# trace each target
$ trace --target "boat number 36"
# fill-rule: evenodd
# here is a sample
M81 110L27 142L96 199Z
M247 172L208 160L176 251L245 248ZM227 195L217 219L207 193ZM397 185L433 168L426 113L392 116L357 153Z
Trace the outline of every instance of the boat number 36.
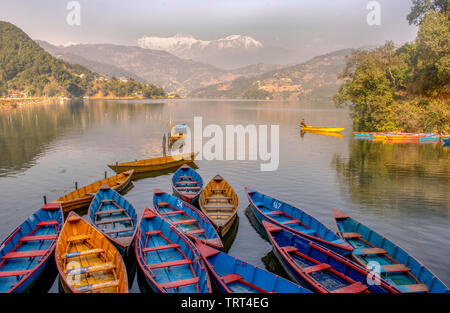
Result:
M182 208L182 201L181 200L177 200L177 207Z

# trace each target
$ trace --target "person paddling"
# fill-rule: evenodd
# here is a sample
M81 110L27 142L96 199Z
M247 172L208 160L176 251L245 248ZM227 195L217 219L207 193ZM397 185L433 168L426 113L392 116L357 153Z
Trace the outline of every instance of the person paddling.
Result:
M306 127L306 124L304 119L302 119L300 125L302 127Z

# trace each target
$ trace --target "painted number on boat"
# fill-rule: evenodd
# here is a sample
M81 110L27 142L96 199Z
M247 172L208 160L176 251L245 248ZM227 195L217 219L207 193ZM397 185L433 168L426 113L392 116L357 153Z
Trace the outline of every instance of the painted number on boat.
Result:
M177 200L177 207L182 208L182 201L181 200Z
M282 208L281 207L282 204L280 202L276 201L273 202L273 207L276 209Z

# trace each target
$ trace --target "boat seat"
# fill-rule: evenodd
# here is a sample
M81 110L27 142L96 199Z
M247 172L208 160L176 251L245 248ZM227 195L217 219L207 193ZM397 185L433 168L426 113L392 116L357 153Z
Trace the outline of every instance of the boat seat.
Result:
M206 231L203 229L199 229L197 230L190 231L184 232L189 235L194 235L203 233Z
M174 266L193 264L193 261L189 259L181 259L183 260L179 260L173 261L165 262L150 264L145 265L150 269L155 269Z
M316 233L316 230L314 229L307 229L300 232L307 235L312 235Z
M384 254L388 253L383 249L379 248L368 248L366 249L355 249L353 253L357 255L371 255Z
M90 238L90 236L83 234L79 234L81 235L76 235L68 237L67 241L70 242L85 240L86 240Z
M162 250L178 248L181 246L178 244L166 244L168 245L163 245L159 246L149 247L142 249L143 252L149 252Z
M282 211L272 211L268 214L273 215L283 215L286 214Z
M185 211L183 210L180 210L176 211L172 211L160 213L160 215L172 215L185 213Z
M175 225L186 224L196 223L199 221L195 219L189 219L187 220L182 220L174 222L171 223Z
M104 289L113 287L117 287L119 286L119 282L118 280L114 280L114 281L103 282L95 284L91 284L79 286L76 287L76 290L82 292L88 292L90 291Z
M191 190L198 190L202 188L198 187L193 187L195 186L191 187L187 186L188 187L176 187L177 190L184 190L182 191Z
M285 247L280 248L287 253L295 252L299 250L296 247L292 246L283 246Z
M92 255L99 254L104 252L104 250L99 248L95 248L97 249L92 249L75 252L67 253L64 256L65 259L76 257Z
M368 286L365 285L360 282L356 282L352 284L347 286L333 291L333 293L361 293L366 291L367 289L368 291Z
M130 221L134 220L130 217L122 217L124 218L110 219L103 221L99 221L95 223L98 225L109 224L113 223L122 222Z
M170 204L166 202L159 202L158 204L158 208L160 206L167 206Z
M131 232L135 230L134 227L130 227L128 228L118 229L116 230L104 231L105 234L111 234L125 232Z
M58 221L56 220L49 220L51 221L46 221L40 222L36 225L38 226L45 226L54 225L58 225Z
M45 255L48 251L49 250L32 250L30 251L24 251L10 252L3 256L2 259L10 259L34 257L40 257Z
M327 270L328 269L332 267L329 264L325 263L321 263L313 266L307 267L303 269L305 273L309 274L314 272Z
M114 200L112 199L104 199L99 202L104 203L114 202Z
M92 273L102 271L111 270L115 268L115 265L111 263L105 263L101 264L83 267L71 269L67 271L66 270L66 274L70 276L77 275Z
M179 176L179 179L192 179L192 177L190 176Z
M198 185L199 184L195 181L178 181L174 184L178 185L181 184L194 184Z
M0 271L0 278L2 277L6 277L21 276L26 275L32 270L19 270L15 271Z
M400 289L403 291L414 293L423 293L428 292L428 286L424 284L411 284L409 285L405 285L399 286L399 290Z
M347 232L349 233L343 233L343 237L346 239L357 239L363 237L360 234L352 232Z
M208 208L232 208L236 207L232 204L228 204L225 203L221 204L207 204L203 207Z
M224 189L216 188L214 188L212 189L210 190L214 192L216 191L220 191L223 192L227 191Z
M209 200L231 200L232 198L233 197L228 197L225 196L221 197L207 197L204 199Z
M228 284L241 280L242 278L243 277L237 274L232 273L224 276L220 277L225 284Z
M403 264L390 264L388 265L383 265L381 266L382 270L382 272L390 273L397 272L406 272L410 270L410 269Z
M22 242L35 241L50 240L54 240L58 237L55 235L46 235L34 236L30 235L32 236L26 236L21 238L20 241Z
M154 230L150 231L147 231L145 234L148 236L152 235L161 234L161 231L159 230Z
M126 211L125 209L114 209L116 210L111 210L99 211L95 212L95 214L96 216L110 214L120 213Z
M297 219L293 219L283 222L284 225L288 225L300 223L302 222Z
M266 206L266 204L262 202L254 202L254 205L258 207L262 207Z
M193 277L195 278L191 278L182 280L173 281L159 284L160 287L165 289L169 289L176 288L189 285L197 284L199 280L199 278L197 277Z

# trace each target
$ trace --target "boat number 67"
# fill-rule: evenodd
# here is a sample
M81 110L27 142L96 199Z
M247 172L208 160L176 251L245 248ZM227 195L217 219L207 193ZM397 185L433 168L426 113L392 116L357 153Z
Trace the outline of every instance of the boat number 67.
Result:
M279 209L281 207L281 203L277 201L275 201L273 202L273 206L275 209Z

